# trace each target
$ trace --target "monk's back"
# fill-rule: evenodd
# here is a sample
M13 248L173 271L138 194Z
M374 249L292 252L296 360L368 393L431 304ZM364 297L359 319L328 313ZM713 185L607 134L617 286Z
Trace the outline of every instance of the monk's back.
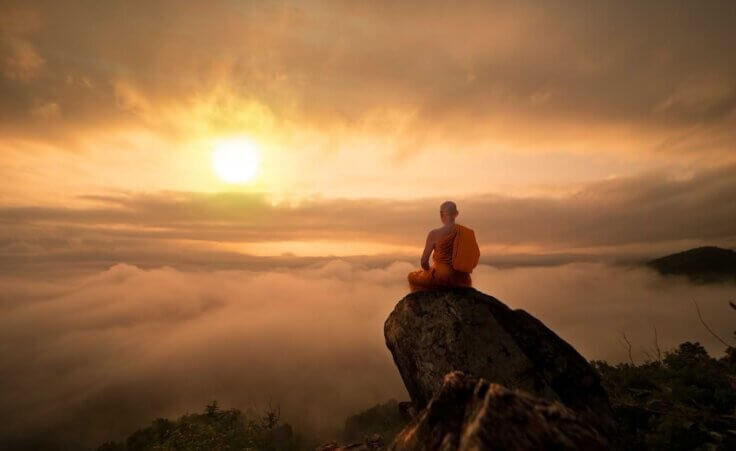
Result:
M454 224L450 227L444 227L437 229L434 231L437 235L433 249L433 259L436 263L440 263L448 265L452 265L453 248L454 240L457 234L457 228Z

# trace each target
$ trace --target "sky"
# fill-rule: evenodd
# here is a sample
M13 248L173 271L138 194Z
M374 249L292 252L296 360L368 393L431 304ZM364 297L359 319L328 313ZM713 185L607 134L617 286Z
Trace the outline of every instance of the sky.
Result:
M131 432L148 415L176 415L199 408L214 397L233 407L268 400L260 394L283 393L284 410L313 430L335 430L348 414L393 397L407 397L381 337L382 321L406 291L405 274L417 266L428 229L439 226L439 203L454 199L460 211L458 222L473 228L483 251L475 286L537 316L589 358L626 359L620 336L631 336L639 360L652 353L651 333L655 324L665 349L685 340L701 341L716 355L723 347L694 322L692 298L697 298L713 328L730 337L732 285L701 286L659 276L646 269L622 265L706 244L736 249L736 4L732 1L441 2L437 1L70 1L0 0L0 369L0 408L14 409L27 401L38 409L2 426L0 436L44 429L67 432L88 443ZM244 169L237 159L216 160L225 146L256 161ZM79 432L90 416L99 418L94 438ZM223 171L252 172L254 177L234 183Z
M655 254L695 243L733 243L734 204L736 164L736 59L732 51L736 6L731 2L668 2L667 6L634 2L462 2L256 2L2 2L0 25L0 166L3 247L25 254L82 251L81 235L91 232L119 246L123 235L148 249L190 242L199 247L260 255L297 255L409 253L436 221L439 202L456 199L462 220L476 229L486 251L500 253L616 252L628 248ZM258 150L259 163L254 180L236 184L225 182L213 168L213 154L220 141L249 139Z

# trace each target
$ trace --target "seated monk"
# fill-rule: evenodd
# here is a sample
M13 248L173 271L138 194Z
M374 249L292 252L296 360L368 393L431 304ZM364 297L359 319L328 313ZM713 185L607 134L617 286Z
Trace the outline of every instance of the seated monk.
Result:
M445 201L440 208L440 216L443 226L430 231L427 237L424 251L421 258L421 269L408 273L408 281L411 292L443 286L471 286L470 273L455 270L452 265L453 251L453 245L460 226L454 223L458 212L456 205L453 201ZM429 264L430 253L434 262L431 268Z

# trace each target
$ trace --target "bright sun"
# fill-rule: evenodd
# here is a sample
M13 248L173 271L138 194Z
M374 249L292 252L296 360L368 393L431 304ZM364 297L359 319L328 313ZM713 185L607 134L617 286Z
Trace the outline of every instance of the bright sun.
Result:
M232 183L240 183L247 182L253 179L257 172L259 164L259 158L257 146L252 140L242 138L219 141L215 146L213 154L213 162L214 168L218 176L224 181Z

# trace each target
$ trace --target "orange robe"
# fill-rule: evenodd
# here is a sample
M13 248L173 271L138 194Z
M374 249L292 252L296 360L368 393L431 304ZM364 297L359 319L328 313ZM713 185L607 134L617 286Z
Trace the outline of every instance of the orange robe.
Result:
M433 263L429 270L420 269L409 273L408 278L410 290L412 292L429 289L442 286L471 286L472 282L469 273L454 270L452 266L453 244L459 227L455 226L452 232L434 244L432 257Z

